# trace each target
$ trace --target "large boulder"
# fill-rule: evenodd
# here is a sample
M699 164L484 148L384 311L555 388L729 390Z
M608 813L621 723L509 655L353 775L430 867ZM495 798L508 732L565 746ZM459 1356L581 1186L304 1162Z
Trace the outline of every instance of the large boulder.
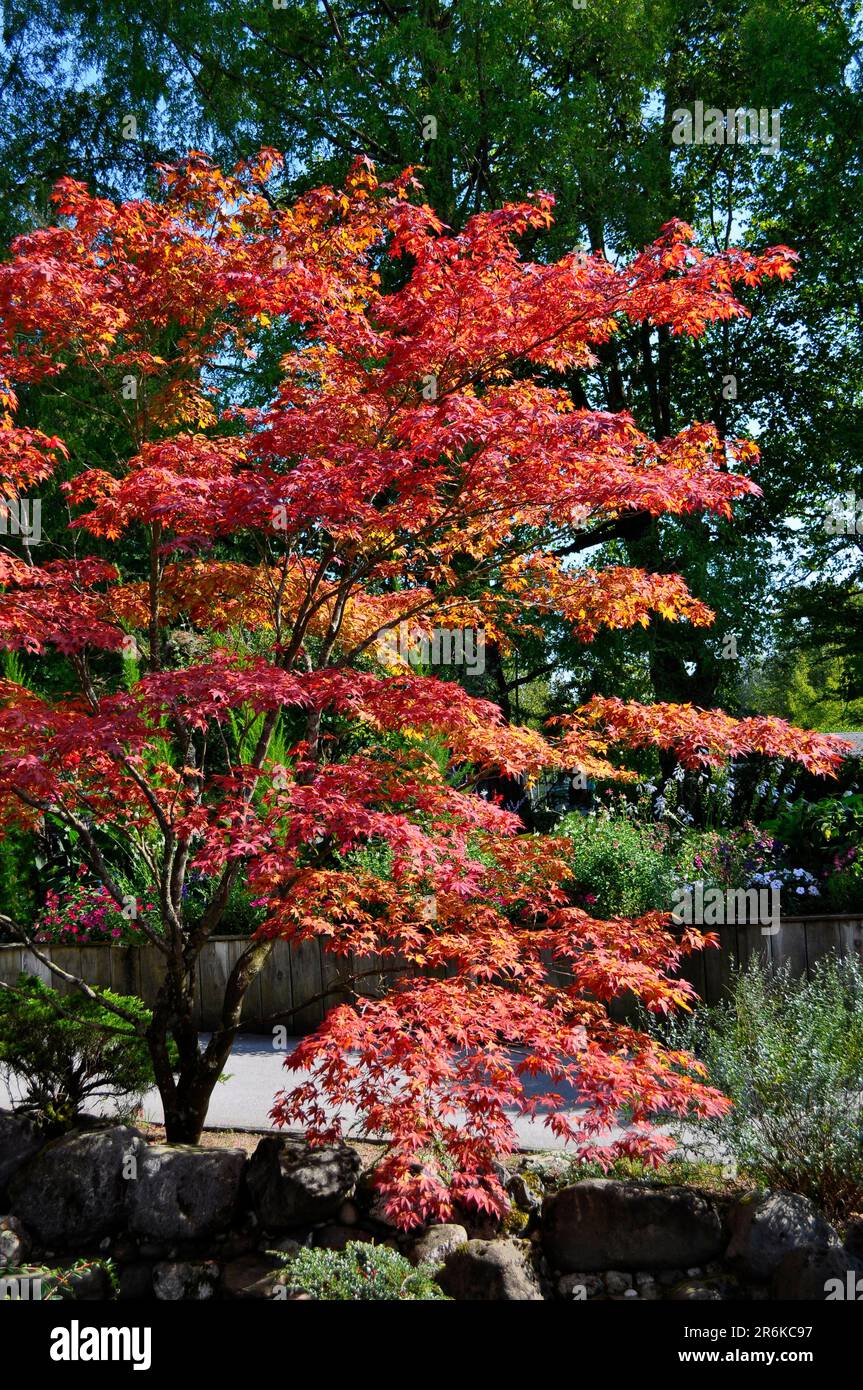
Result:
M833 1246L809 1249L799 1248L784 1255L772 1277L770 1289L771 1297L778 1300L804 1301L863 1301L863 1263L850 1256L843 1247Z
M13 1215L0 1216L0 1268L14 1268L24 1264L30 1251L31 1243L29 1235L22 1223Z
M253 1207L262 1227L268 1230L279 1230L324 1220L336 1214L342 1202L353 1192L361 1167L360 1155L345 1144L313 1148L304 1140L283 1136L267 1136L262 1138L248 1164L246 1180Z
M207 1237L228 1227L236 1213L246 1159L243 1149L207 1148L188 1145L154 1145L146 1148L139 1159L137 1179L129 1184L127 1202L129 1228L134 1234L156 1241L192 1240Z
M858 1217L849 1222L845 1232L845 1246L851 1255L858 1259L863 1260L863 1218Z
M467 1242L447 1255L442 1269L437 1276L437 1282L446 1294L457 1301L542 1301L542 1296L536 1278L522 1250L515 1242L508 1240L475 1240Z
M164 1301L209 1300L216 1296L220 1278L219 1265L213 1261L188 1262L184 1261L158 1262L153 1269L153 1288L156 1299Z
M415 1241L409 1253L409 1258L413 1264L429 1263L439 1266L451 1252L468 1243L468 1234L465 1228L458 1224L446 1224L429 1225Z
M44 1246L72 1247L96 1241L121 1229L125 1222L125 1206L127 1193L146 1145L143 1137L135 1128L120 1125L98 1130L73 1133L52 1141L18 1172L9 1185L10 1207Z
M642 1270L698 1266L718 1257L724 1246L723 1223L718 1209L708 1196L688 1188L606 1180L586 1180L545 1198L542 1215L542 1247L547 1260L554 1269L565 1272L615 1269Z
M731 1237L726 1254L727 1261L742 1275L760 1281L768 1281L788 1253L798 1250L824 1250L841 1245L838 1234L808 1199L797 1194L776 1191L748 1194L731 1205L727 1218Z
M285 1268L271 1257L259 1253L246 1255L223 1265L220 1289L222 1298L244 1300L274 1298L279 1285L285 1285Z
M19 1169L43 1147L45 1140L32 1119L23 1115L0 1110L0 1195L4 1192L10 1180Z
M153 1285L153 1267L149 1262L135 1261L121 1267L119 1271L119 1287L117 1296L120 1301L133 1301L150 1300L155 1297Z
M316 1229L313 1234L313 1243L315 1247L332 1251L344 1251L348 1245L357 1243L376 1244L376 1237L368 1231L357 1227L344 1225L337 1223L328 1223Z

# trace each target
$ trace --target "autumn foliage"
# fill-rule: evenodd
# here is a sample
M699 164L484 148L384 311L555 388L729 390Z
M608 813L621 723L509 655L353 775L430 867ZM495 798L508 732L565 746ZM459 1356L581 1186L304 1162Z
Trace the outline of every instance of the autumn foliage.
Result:
M404 1225L463 1206L495 1210L503 1200L493 1161L512 1146L511 1112L536 1113L585 1156L664 1152L651 1115L714 1112L724 1104L690 1060L611 1020L604 1004L628 989L659 1013L687 1004L691 989L674 976L682 953L705 945L695 930L673 937L662 915L598 922L567 900L564 845L522 833L518 818L472 791L477 778L494 770L530 778L555 765L615 776L623 747L659 746L696 767L755 750L829 772L841 756L836 743L768 719L733 721L720 712L596 699L544 733L507 725L497 707L444 680L420 675L379 645L391 628L481 627L504 649L555 613L587 642L603 627L646 625L655 616L707 625L712 615L677 575L567 567L551 554L550 538L635 512L728 514L755 486L741 470L757 463L757 449L698 422L671 439L650 440L629 416L575 408L561 375L585 367L625 320L692 335L744 311L733 289L792 274L788 249L704 255L678 222L626 267L576 251L551 264L521 259L517 240L549 226L553 200L545 195L476 216L455 236L419 201L412 173L383 186L366 160L354 165L343 190L319 189L288 207L278 202L278 156L268 151L228 176L197 154L160 173L160 197L115 205L64 179L54 194L58 224L20 237L0 270L1 490L12 499L58 475L70 517L44 561L0 551L0 642L36 657L50 648L67 661L70 693L54 700L6 680L0 693L0 796L6 818L46 818L72 831L88 868L120 902L105 826L141 848L157 887L162 926L141 925L164 960L165 982L148 1035L172 1138L196 1138L237 1028L243 993L276 940L319 938L328 952L403 963L408 975L383 998L337 1007L289 1060L312 1075L276 1100L274 1117L331 1137L333 1103L355 1105L368 1130L393 1140L379 1175L393 1217ZM110 469L68 454L63 441L17 423L16 396L87 379L129 446ZM267 902L267 919L227 982L222 1025L201 1049L193 1026L194 962L240 880ZM280 384L264 405L243 399L243 366L264 350L281 353ZM192 871L211 884L210 907L193 931L184 914L184 888ZM625 1104L634 1123L611 1150L596 1141ZM196 638L185 665L167 639L178 627ZM355 852L371 845L386 851L379 871ZM168 1034L179 1044L179 1074L168 1064ZM560 1097L565 1086L579 1096L578 1119ZM272 752L277 729L290 747L279 762Z

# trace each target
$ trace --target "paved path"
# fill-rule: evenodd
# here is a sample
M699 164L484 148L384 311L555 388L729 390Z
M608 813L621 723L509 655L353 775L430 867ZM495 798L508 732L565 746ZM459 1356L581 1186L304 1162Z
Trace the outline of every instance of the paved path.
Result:
M297 1083L308 1073L284 1071L285 1052L274 1050L272 1034L260 1035L242 1034L237 1039L226 1069L225 1079L217 1084L212 1095L206 1123L206 1129L268 1129L274 1127L268 1116L276 1093ZM541 1118L530 1118L513 1111L512 1118L519 1148L532 1151L562 1150L567 1147L545 1126ZM144 1096L143 1115L148 1122L160 1123L164 1117L158 1092L154 1089ZM358 1139L364 1137L355 1112L346 1107L341 1110L346 1136ZM548 1081L541 1076L524 1078L525 1089L536 1094L548 1088ZM609 1143L625 1134L625 1127L613 1126L597 1137L599 1143ZM578 1107L571 1089L559 1085L559 1093L571 1097L572 1103L566 1113L576 1116L586 1107ZM294 1051L300 1039L289 1039L286 1051ZM97 1101L87 1108L97 1114L102 1107ZM17 1099L14 1081L9 1091L10 1100ZM201 1042L205 1042L209 1035L201 1034Z
M286 1072L283 1067L284 1053L274 1050L272 1035L243 1034L238 1037L226 1068L226 1079L215 1086L206 1122L206 1128L264 1129L274 1127L267 1116L277 1092L299 1082L306 1073ZM514 1113L513 1118L520 1147L532 1150L560 1149L564 1146L544 1125L541 1119L532 1119ZM144 1115L147 1120L158 1124L163 1119L159 1094L152 1090L144 1099ZM545 1089L547 1083L540 1077L526 1079L527 1089L538 1091ZM625 1131L616 1127L603 1136L603 1142L611 1142ZM346 1108L342 1112L346 1130L354 1114ZM299 1039L289 1039L287 1049L289 1053L297 1046ZM352 1132L355 1138L363 1137L357 1128ZM579 1108L573 1104L572 1114Z

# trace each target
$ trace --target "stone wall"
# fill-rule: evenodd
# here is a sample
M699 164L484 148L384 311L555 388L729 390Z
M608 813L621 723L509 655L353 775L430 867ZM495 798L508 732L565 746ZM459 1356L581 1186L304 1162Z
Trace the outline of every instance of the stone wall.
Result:
M502 1172L512 1204L503 1223L469 1218L404 1234L389 1225L358 1152L345 1144L312 1151L301 1137L265 1135L249 1157L243 1149L161 1145L130 1126L111 1124L76 1131L47 1143L23 1116L0 1111L0 1278L4 1297L44 1296L60 1270L84 1258L94 1263L65 1276L64 1295L82 1299L270 1299L292 1297L289 1272L270 1252L295 1253L303 1244L338 1250L353 1241L379 1243L401 1250L415 1263L430 1262L443 1291L456 1300L624 1300L825 1299L863 1276L863 1222L853 1223L842 1239L806 1199L791 1194L754 1192L721 1196L694 1188L595 1179L561 1186L566 1160L552 1155L528 1157Z

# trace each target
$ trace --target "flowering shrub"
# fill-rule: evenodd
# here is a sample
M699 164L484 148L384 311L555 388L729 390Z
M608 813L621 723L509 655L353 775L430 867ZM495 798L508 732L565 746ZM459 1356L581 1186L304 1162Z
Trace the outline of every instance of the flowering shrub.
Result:
M680 883L701 882L710 887L778 890L786 911L805 913L821 906L821 890L817 878L802 866L788 863L785 857L785 847L771 835L749 824L737 830L722 832L685 833L680 839L675 856L675 880Z
M859 911L863 905L863 855L854 845L832 856L832 871L828 875L823 891L831 909L838 912Z
M825 798L816 802L800 799L784 808L768 827L782 847L786 857L803 865L817 882L824 905L831 911L860 911L863 907L863 796L847 791L842 797Z
M664 830L603 815L584 817L575 812L560 823L559 832L572 841L572 893L575 902L599 918L644 913L656 908L669 909L672 889L671 867L663 852L665 837Z
M802 915L811 905L810 898L821 898L821 891L815 877L803 868L775 867L769 870L753 874L744 886L769 889L779 891L786 911L792 913L796 907Z
M644 779L636 785L634 797L625 793L620 799L626 803L626 813L641 819L665 823L677 831L689 827L728 828L763 819L788 805L788 794L796 776L781 760L771 760L766 769L748 762L731 763L727 768L694 770L678 765L667 778Z
M571 888L575 903L600 917L672 908L675 890L700 883L706 888L778 890L785 915L803 915L838 909L838 884L845 885L847 899L863 900L863 861L853 849L835 856L829 867L818 874L789 858L787 846L769 833L750 824L729 831L684 829L675 833L667 823L650 824L604 811L586 818L573 813L561 822L558 830L572 840L573 878Z
M145 939L137 924L142 916L156 913L156 905L146 897L139 899L130 893L125 908L119 906L104 885L92 885L83 880L63 892L47 891L45 906L37 919L35 938L37 942L79 945L99 943L137 944Z

